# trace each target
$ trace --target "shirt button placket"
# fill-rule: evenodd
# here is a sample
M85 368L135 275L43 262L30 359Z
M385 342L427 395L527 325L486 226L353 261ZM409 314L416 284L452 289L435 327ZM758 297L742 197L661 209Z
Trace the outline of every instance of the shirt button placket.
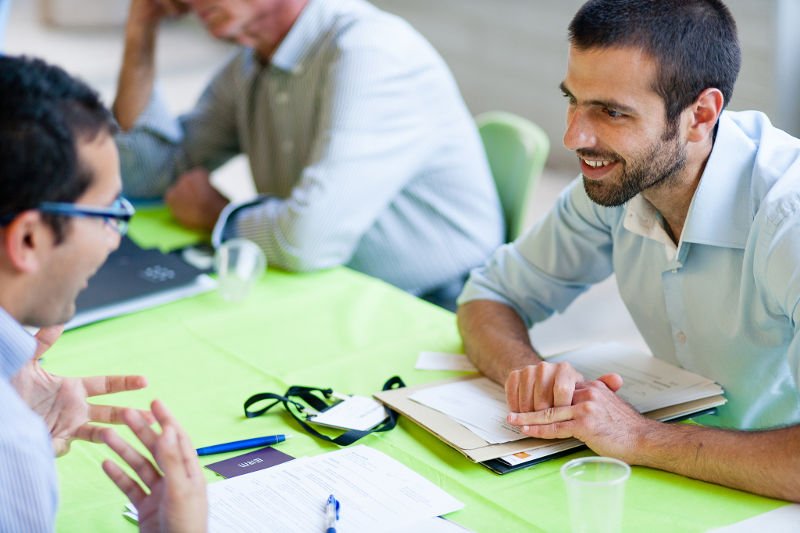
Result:
M671 265L671 267L662 274L662 279L667 316L668 316L672 332L673 342L676 357L681 364L685 366L690 355L687 344L688 338L686 334L685 321L686 314L681 296L682 292L681 285L681 274L679 269L679 265Z

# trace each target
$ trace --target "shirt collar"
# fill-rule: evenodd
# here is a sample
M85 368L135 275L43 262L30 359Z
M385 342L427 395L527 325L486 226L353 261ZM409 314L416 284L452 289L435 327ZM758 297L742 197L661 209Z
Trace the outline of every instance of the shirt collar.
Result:
M757 148L755 143L738 125L727 112L722 112L714 146L691 204L684 228L682 237L684 241L715 246L744 249L753 220L753 212L751 188L751 179Z
M327 16L323 4L328 0L310 0L301 13L271 58L270 64L275 68L295 74L303 73L304 62L319 45L325 36L325 32L321 31L324 26L324 20Z
M11 379L22 367L34 357L37 344L35 339L12 317L0 306L0 375L7 380Z
M754 142L740 129L726 111L720 117L716 139L699 184L691 203L681 238L682 242L690 242L715 246L744 249L753 219L750 189L750 178L756 150ZM640 195L636 195L626 206L624 227L630 231L674 247L662 225L661 217L652 205Z

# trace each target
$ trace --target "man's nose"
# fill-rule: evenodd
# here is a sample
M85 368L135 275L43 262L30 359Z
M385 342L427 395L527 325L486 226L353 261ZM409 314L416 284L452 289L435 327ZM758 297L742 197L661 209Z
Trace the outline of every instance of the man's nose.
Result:
M563 139L563 143L566 148L572 151L580 149L593 148L596 144L596 136L590 120L585 111L580 109L576 109L568 112L567 119L567 127Z

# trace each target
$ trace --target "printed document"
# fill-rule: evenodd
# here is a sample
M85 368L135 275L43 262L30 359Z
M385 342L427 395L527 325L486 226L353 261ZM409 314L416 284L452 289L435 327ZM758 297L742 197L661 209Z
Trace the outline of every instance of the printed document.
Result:
M642 413L686 402L722 394L722 388L712 381L625 346L616 344L604 344L568 352L548 359L548 361L568 361L589 381L607 373L616 372L622 376L624 383L618 394ZM483 377L423 389L412 394L410 399L447 415L469 429L490 444L506 443L525 438L517 429L506 422L506 417L509 412L503 387Z
M209 531L213 533L238 533L244 531L275 532L304 532L325 531L325 504L332 493L341 503L339 526L342 532L370 531L375 532L392 530L461 509L463 504L420 475L375 449L360 445L313 457L296 459L274 467L209 485Z

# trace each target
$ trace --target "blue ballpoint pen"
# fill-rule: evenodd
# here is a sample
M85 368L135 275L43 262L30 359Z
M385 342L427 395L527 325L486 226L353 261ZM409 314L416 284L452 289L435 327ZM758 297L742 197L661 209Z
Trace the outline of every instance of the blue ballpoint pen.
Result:
M256 447L273 445L284 441L290 436L281 434L279 435L267 436L243 440L203 447L196 450L198 456L202 456L239 450Z
M336 524L339 517L340 502L331 494L328 499L326 505L326 533L336 533Z

